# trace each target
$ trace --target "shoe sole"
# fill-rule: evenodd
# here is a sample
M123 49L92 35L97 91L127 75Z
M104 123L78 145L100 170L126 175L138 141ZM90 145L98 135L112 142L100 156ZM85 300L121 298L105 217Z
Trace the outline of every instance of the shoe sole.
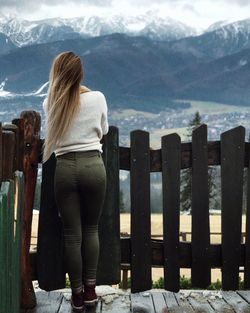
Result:
M98 303L98 299L93 299L95 300L88 300L90 301L85 300L84 303L85 306L94 306Z

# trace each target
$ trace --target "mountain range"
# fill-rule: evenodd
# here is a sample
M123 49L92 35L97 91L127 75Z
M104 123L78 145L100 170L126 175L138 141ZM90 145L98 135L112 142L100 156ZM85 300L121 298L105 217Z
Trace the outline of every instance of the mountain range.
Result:
M44 20L38 23L44 30L43 36L37 37L41 43L30 41L23 41L24 37L13 37L6 31L7 25L5 27L5 33L0 35L1 50L0 55L0 97L2 91L8 91L15 94L32 93L38 96L46 92L49 70L53 57L62 51L71 50L81 56L85 70L85 79L84 83L94 89L101 89L107 97L111 106L116 107L132 107L150 111L153 107L157 110L176 105L175 99L189 99L204 100L239 105L250 105L250 19L229 24L222 23L213 24L204 34L188 36L188 31L186 37L173 40L167 40L159 39L160 31L156 36L152 36L152 28L150 34L137 36L120 32L98 36L84 34L80 22L75 24L62 24L62 19L52 19L47 29L47 36L44 26ZM61 37L52 35L55 30L61 32ZM101 27L93 22L98 34ZM0 17L0 30L4 23Z

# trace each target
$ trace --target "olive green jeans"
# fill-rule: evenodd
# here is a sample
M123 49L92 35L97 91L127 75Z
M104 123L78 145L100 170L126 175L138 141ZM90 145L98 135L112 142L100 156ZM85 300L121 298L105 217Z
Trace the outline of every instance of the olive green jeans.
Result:
M100 151L96 150L88 151L69 152L65 154L57 156L54 182L55 198L62 221L64 234L64 259L67 272L68 272L72 290L78 292L81 288L85 281L95 281L99 254L99 247L98 224L101 213L106 190L106 172Z

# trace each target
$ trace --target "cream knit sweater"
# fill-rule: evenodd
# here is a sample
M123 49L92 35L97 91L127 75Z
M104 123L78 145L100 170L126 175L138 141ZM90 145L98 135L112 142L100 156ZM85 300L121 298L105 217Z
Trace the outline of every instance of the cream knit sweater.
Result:
M107 105L105 97L102 92L98 91L88 91L90 92L80 93L80 110L78 114L74 117L70 126L62 140L61 139L60 145L57 145L55 151L56 156L69 152L75 151L79 151L98 150L102 153L102 145L100 141L104 135L108 133L108 128L109 128L107 116ZM47 98L43 101L43 106L45 113L46 118L46 108Z

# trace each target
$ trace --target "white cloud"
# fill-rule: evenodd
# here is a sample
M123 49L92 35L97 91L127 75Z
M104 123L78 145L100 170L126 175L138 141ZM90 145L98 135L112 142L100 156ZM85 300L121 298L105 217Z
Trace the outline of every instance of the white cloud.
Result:
M165 0L88 0L41 0L38 6L38 2L27 0L14 0L4 1L0 0L0 9L3 14L13 13L28 19L41 19L51 17L71 17L89 15L110 15L119 13L129 15L134 15L141 14L146 12L152 10L153 14L158 14L163 17L167 16L197 28L205 28L216 21L223 20L237 20L250 17L250 0L191 0Z

